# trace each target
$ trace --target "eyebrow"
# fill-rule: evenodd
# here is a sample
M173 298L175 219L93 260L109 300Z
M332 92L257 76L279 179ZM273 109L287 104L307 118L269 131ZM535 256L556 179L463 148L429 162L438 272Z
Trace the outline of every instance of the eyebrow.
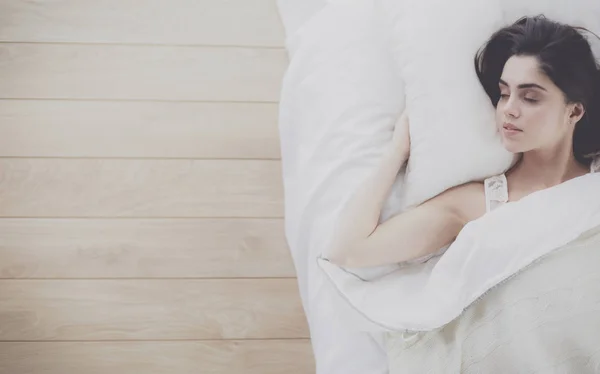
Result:
M533 83L524 83L526 84L521 84L517 86L518 89L533 88L538 88L544 91L548 91L545 88L537 84ZM510 86L506 83L506 82L501 79L500 78L499 83L508 87Z

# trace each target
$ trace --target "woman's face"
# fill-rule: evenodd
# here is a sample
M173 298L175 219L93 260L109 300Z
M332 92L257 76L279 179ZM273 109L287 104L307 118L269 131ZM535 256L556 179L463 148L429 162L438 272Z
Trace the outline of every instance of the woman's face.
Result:
M501 95L496 112L496 122L505 148L512 153L526 152L535 149L542 149L556 146L567 139L571 140L574 124L569 124L571 108L566 102L562 92L539 68L537 58L528 56L513 56L505 64L499 85Z

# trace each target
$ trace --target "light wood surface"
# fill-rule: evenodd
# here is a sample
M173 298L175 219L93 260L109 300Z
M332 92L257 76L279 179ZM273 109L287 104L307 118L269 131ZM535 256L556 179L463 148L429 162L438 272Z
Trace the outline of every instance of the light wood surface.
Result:
M307 324L284 231L282 178L277 124L279 91L288 61L283 45L285 39L275 0L64 0L30 1L0 0L0 374L112 374L116 373L314 374L314 363Z
M312 353L309 340L291 340L215 341L91 342L52 342L20 343L14 342L0 343L0 374L63 374L67 373L88 374L124 373L131 374L200 374L293 374L314 373Z
M274 0L170 0L166 2L162 0L72 0L28 1L0 0L0 41L46 42L61 42L142 44L197 45L237 45L279 47L283 46L284 34Z
M0 332L0 341L75 340L141 340L164 339L246 339L307 338L306 324L294 279L215 279L199 280L151 279L117 280L104 279L97 280L3 280L0 284L0 317L2 321Z
M0 161L0 217L283 217L283 191L281 179L280 162L269 160L141 160L95 159L20 159L6 158Z
M0 156L17 157L94 157L159 158L224 158L279 159L280 155L277 124L278 104L243 103L163 102L81 101L64 100L0 100Z
M209 278L213 277L232 278L295 277L295 272L290 254L285 242L283 219L226 219L208 218L202 219L0 219L0 278L60 278Z
M248 48L211 47L145 46L72 44L46 44L0 43L0 98L43 99L157 100L172 101L229 101L274 102L278 100L282 76L287 63L287 56L283 50Z

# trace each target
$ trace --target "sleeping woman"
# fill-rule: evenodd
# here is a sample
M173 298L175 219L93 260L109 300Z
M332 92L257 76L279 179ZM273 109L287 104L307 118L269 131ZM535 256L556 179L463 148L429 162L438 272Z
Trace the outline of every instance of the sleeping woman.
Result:
M504 147L517 156L517 161L506 173L491 177L481 182L468 183L448 190L416 207L393 217L379 225L381 210L399 170L408 159L410 146L409 125L410 114L405 112L397 122L390 147L372 176L363 184L349 202L341 215L327 258L334 264L345 267L355 268L397 263L430 257L452 242L467 223L508 202L513 202L537 191L549 188L600 169L600 69L587 39L580 31L586 30L548 20L544 16L522 18L513 24L496 32L475 57L475 69L480 81L496 110L496 125Z

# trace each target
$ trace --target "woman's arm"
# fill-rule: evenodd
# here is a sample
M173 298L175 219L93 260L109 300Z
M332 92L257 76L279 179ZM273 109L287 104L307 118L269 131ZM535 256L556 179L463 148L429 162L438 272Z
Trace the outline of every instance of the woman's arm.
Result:
M372 235L378 224L382 208L400 169L407 160L410 147L408 130L406 134L400 134L398 126L404 125L408 128L408 119L404 113L398 122L393 141L385 151L381 162L374 172L358 189L348 202L341 213L337 224L328 258L332 262L344 265L349 261L349 256L356 251L357 246L364 246L364 242Z
M471 184L451 189L413 209L395 216L378 226L381 211L399 170L406 161L409 153L408 119L404 114L397 124L393 140L377 169L356 192L344 208L337 224L332 242L332 246L327 256L330 261L341 266L350 267L359 267L374 266L402 262L434 253L455 239L467 220L457 207L473 198L475 191L483 187Z

